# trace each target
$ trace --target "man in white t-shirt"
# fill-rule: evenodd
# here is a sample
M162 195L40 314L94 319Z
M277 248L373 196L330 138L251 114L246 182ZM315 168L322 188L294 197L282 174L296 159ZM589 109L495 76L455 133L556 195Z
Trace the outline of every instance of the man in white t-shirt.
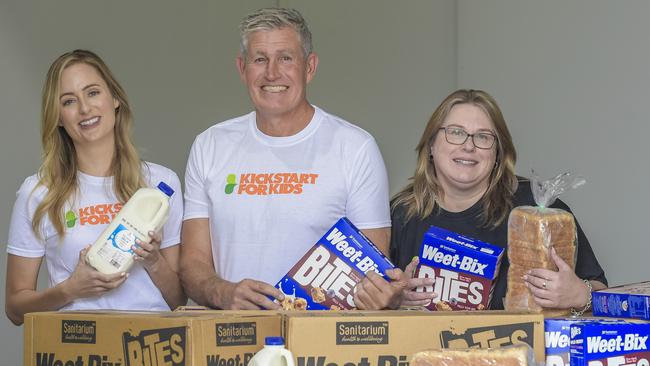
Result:
M197 137L192 147L186 170L185 211L182 235L181 276L186 293L199 304L225 309L277 309L279 305L270 300L269 296L281 301L284 295L273 286L339 218L346 216L384 252L388 253L390 226L387 173L374 137L363 130L310 104L306 98L306 87L316 72L318 58L311 50L311 34L302 16L293 9L261 9L247 16L241 24L241 52L237 59L237 67L255 108L255 112L214 125ZM359 308L373 309L396 307L406 281L400 269L389 271L390 283L373 272L357 287L355 302Z

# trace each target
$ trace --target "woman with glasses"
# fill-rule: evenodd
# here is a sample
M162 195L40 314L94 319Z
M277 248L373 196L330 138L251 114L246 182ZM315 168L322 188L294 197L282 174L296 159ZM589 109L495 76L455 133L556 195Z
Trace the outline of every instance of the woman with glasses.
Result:
M496 101L486 92L478 90L458 90L449 95L433 113L416 148L418 154L416 170L408 185L394 197L391 204L392 216L391 260L408 274L412 274L416 266L424 233L432 225L505 248L507 244L507 223L510 212L516 206L535 205L529 181L515 176L516 151L504 119ZM590 288L582 279L588 280L594 290L606 287L606 278L583 231L576 221L578 236L578 255L575 272L567 266L559 266L560 270L544 281L545 289L532 277L526 281L539 304L544 307L582 309L590 302ZM433 280L411 278L401 305L409 306L428 305L435 295L431 292L413 292L414 287L433 285ZM502 309L509 262L504 256L495 285L490 309ZM570 211L567 205L558 200L553 206ZM557 255L551 254L556 261L563 261Z

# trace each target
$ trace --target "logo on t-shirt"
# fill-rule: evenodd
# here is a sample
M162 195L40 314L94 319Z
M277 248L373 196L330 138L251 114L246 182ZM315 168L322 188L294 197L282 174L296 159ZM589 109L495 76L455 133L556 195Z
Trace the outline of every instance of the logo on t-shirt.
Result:
M105 204L97 204L79 208L75 211L71 210L67 211L65 215L66 228L73 228L78 223L81 225L92 225L109 224L119 212L123 205L120 203L107 203Z
M235 174L228 174L226 178L225 193L228 194L264 195L287 194L301 194L307 185L315 185L319 174L310 173L240 173L239 177Z

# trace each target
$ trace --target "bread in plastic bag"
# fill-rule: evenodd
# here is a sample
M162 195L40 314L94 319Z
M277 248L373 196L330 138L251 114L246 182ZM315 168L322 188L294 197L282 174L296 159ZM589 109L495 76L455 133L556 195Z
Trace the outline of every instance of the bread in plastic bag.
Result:
M465 349L454 349L426 350L414 354L410 362L409 366L532 366L536 365L532 348L526 344L517 344L519 345L508 346L500 348L480 349L475 348Z
M557 271L558 269L550 254L551 248L555 248L556 252L571 268L575 268L575 262L577 254L576 238L577 234L575 220L572 214L562 209L548 208L557 198L561 194L570 188L576 188L586 182L582 177L575 178L569 173L563 173L549 180L541 181L534 172L531 181L531 188L537 206L522 206L514 208L510 214L508 222L508 258L510 263L508 271L507 288L504 306L507 311L525 311L542 312L550 316L557 316L569 313L570 309L555 309L543 308L536 303L522 277L530 270L536 268L540 268Z

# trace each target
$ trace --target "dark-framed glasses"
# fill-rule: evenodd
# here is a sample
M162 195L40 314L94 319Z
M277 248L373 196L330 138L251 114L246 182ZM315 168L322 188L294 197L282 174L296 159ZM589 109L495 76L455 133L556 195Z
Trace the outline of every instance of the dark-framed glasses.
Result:
M492 148L494 144L497 139L496 135L488 132L479 132L472 134L469 133L462 128L458 127L450 126L442 127L438 130L445 130L445 138L448 143L455 145L463 145L467 140L470 136L472 139L472 141L475 147L481 149L488 149Z

